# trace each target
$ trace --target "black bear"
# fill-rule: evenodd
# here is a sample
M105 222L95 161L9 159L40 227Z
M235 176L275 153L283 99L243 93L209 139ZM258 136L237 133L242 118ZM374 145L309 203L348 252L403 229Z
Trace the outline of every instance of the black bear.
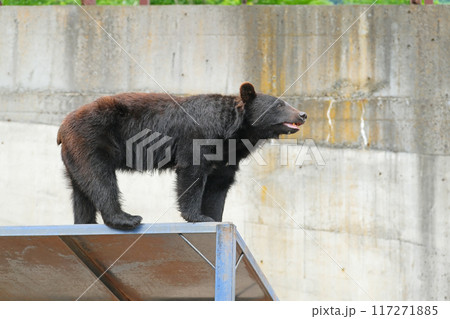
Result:
M240 86L240 96L227 96L215 94L199 95L187 97L172 97L166 94L126 93L100 98L70 113L64 120L58 132L57 143L62 145L62 157L73 191L73 209L76 224L96 223L96 211L100 212L105 224L116 229L133 229L141 223L142 217L128 214L121 209L120 196L116 178L116 170L136 170L135 166L129 164L129 157L135 155L143 150L127 147L127 142L141 136L143 131L156 132L158 136L166 137L164 147L152 149L152 167L142 166L143 170L162 169L172 169L176 170L178 202L182 217L189 222L199 222L222 221L222 217L226 195L234 180L240 161L250 154L251 148L261 139L278 138L280 134L289 134L297 131L307 118L305 113L297 110L282 100L272 96L256 93L252 84L245 82ZM200 147L200 154L195 154L194 141L222 141L223 155L220 159L207 159L206 154L217 153L217 145ZM150 147L153 143L146 143L146 148ZM164 162L164 166L153 164Z

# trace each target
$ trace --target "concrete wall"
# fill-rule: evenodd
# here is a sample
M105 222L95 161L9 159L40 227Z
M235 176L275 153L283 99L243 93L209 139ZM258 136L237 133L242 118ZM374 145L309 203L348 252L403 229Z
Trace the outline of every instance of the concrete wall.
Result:
M242 168L225 206L225 219L235 222L281 299L308 300L322 299L343 300L366 300L370 297L382 300L448 300L450 296L449 214L450 210L450 140L448 132L450 120L450 6L377 6L372 8L287 91L284 98L309 114L309 120L296 137L314 139L327 165L321 167L308 160L301 167L293 164L302 146L289 146L288 166L280 165L280 147L269 143L260 151L268 165L260 166L253 162ZM280 95L354 22L367 6L305 7L218 7L214 6L86 7L87 11L120 43L135 60L130 59L79 7L2 7L0 21L4 27L0 40L0 225L72 224L69 190L64 180L56 136L58 125L69 111L99 96L124 91L160 92L161 88L147 74L172 94L218 93L236 94L241 81L249 80L262 92ZM173 175L119 175L126 211L141 214L149 224L164 213L159 222L182 221L174 205Z

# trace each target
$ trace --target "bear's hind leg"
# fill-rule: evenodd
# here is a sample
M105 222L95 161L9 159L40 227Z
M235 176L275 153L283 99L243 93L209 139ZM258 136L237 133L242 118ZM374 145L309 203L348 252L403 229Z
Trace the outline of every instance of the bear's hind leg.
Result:
M76 184L72 180L72 185L73 191L72 195L74 218L74 224L97 224L96 217L96 209L94 205L90 199L83 194Z
M133 229L141 223L143 217L136 215L131 215L123 211L120 204L119 193L115 171L106 169L100 171L98 167L95 168L103 173L94 176L91 180L91 184L89 188L92 193L92 198L95 198L96 205L100 211L104 222L106 225L116 229L128 230Z
M122 211L119 198L119 191L114 167L101 158L91 158L89 162L85 162L82 167L75 162L65 161L66 167L74 189L74 203L75 223L95 222L95 210L100 211L105 224L113 228L126 230L133 229L141 223L143 217L131 215Z

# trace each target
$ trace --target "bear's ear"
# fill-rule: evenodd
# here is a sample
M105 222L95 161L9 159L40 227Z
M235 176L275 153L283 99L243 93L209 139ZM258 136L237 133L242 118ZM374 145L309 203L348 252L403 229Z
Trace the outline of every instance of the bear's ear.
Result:
M244 82L240 87L240 96L243 102L246 103L254 99L256 96L255 90L253 86L250 82Z

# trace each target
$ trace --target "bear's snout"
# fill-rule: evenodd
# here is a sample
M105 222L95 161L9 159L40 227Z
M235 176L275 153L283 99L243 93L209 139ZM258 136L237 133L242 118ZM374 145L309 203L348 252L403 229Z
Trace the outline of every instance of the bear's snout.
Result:
M307 114L305 112L301 112L301 110L298 115L299 118L304 122L305 122L307 118Z

